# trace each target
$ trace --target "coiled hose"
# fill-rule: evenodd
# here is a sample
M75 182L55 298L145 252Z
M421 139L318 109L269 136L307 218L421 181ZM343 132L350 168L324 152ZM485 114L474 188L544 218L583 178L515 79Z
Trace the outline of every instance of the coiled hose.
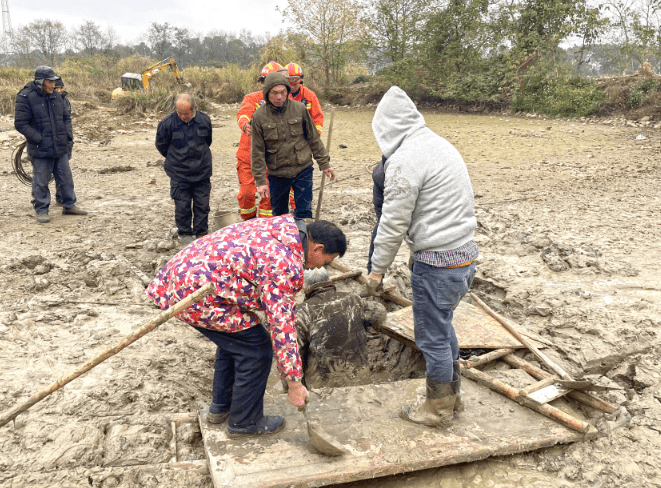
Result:
M33 181L32 172L32 164L28 158L22 159L23 153L28 141L23 141L20 145L16 147L12 153L12 166L17 177L20 182L28 186L31 186ZM50 181L54 181L54 177L52 174ZM24 163L28 168L27 172L24 167Z

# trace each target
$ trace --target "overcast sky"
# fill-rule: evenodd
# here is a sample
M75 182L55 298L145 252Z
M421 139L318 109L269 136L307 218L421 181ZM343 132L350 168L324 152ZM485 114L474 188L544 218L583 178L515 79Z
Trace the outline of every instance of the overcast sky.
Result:
M213 30L238 33L243 28L251 31L253 35L259 35L269 32L274 37L283 27L281 14L275 11L276 6L286 7L286 0L157 0L59 0L8 0L9 12L13 29L30 23L37 19L48 20L59 20L69 30L79 26L84 22L90 20L96 23L105 31L108 26L112 26L122 44L132 44L147 32L152 22L161 24L168 23L174 27L188 28L191 33L207 34Z

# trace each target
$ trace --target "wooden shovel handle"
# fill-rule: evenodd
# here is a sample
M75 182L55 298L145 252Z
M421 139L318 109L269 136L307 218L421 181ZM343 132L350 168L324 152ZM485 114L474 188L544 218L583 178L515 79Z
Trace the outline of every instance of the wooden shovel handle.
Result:
M123 349L196 302L200 301L212 293L214 289L214 283L207 283L184 299L164 311L155 319L133 332L117 343L96 356L90 359L73 371L61 377L48 387L42 390L10 409L0 414L0 427L12 420L35 404L73 380Z

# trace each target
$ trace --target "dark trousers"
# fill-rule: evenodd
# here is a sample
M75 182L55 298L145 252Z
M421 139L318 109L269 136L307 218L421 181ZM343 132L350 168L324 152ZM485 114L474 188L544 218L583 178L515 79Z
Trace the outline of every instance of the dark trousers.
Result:
M312 218L312 208L313 167L311 165L293 178L280 177L269 175L268 180L270 194L270 198L273 216L285 215L289 213L289 194L292 187L294 191L294 200L296 208L294 212L295 219L300 220L307 218Z
M210 179L204 179L199 181L193 182L171 179L171 185L170 194L175 203L175 220L179 235L195 235L200 236L208 233L208 217L210 210L209 204L211 187Z
M263 416L263 400L271 367L273 353L270 336L263 326L259 325L234 333L212 331L208 329L197 328L200 332L217 345L212 402L216 414L229 411L228 425L235 427L247 427L261 420Z
M61 202L64 208L71 208L75 206L76 202L73 179L68 160L69 160L68 154L64 154L58 158L40 158L32 157L33 174L32 191L33 203L36 214L48 213L48 209L51 202L50 192L48 185L50 181L51 175L53 175L61 195Z

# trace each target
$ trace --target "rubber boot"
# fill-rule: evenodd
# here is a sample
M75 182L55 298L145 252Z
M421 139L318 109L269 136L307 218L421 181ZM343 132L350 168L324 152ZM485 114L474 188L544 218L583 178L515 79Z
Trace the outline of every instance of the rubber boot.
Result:
M456 374L452 374L456 381L441 383L437 383L427 376L426 395L426 400L418 407L406 406L401 410L400 415L403 419L416 423L434 427L446 427L450 425L454 414L454 406L456 402L457 380Z
M457 397L454 407L454 413L460 413L464 411L464 405L461 393L461 382L460 361L453 361L453 370L454 374L457 379L456 383L457 383L455 392Z

